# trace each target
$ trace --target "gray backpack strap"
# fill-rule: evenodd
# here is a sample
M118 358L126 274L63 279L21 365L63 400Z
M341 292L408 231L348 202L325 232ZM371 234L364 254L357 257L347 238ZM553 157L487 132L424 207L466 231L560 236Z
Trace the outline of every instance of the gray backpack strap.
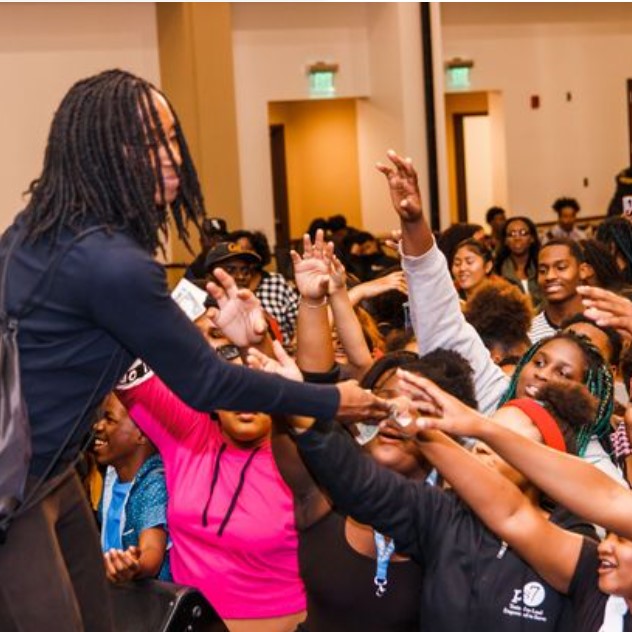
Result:
M18 229L7 249L6 255L0 266L0 319L7 319L8 323L8 314L6 308L6 289L9 263L14 251L22 236L23 231L22 229Z

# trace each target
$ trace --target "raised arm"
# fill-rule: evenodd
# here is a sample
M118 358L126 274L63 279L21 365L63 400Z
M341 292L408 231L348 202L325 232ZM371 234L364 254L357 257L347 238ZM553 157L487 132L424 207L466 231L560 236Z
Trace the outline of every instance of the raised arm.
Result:
M410 158L402 158L392 150L388 150L387 155L391 165L379 163L375 167L386 176L393 206L400 219L401 229L401 244L403 254L410 256L420 256L429 251L435 241L424 216L416 171L413 166Z
M331 259L330 284L329 285L331 310L339 341L344 349L349 365L353 369L353 378L360 379L371 366L373 359L365 338L360 322L355 312L346 287L346 272L343 265L332 252Z
M318 482L330 497L335 507L361 523L370 525L383 534L393 538L399 551L406 553L420 560L424 558L424 551L420 544L423 540L423 534L434 521L433 498L439 504L443 492L419 482L410 481L402 476L379 465L360 450L348 433L334 423L320 420L309 429L295 437L302 458Z
M323 373L331 371L334 364L334 355L328 311L329 260L324 255L329 246L325 244L323 230L318 230L313 244L308 234L303 237L303 256L294 251L291 252L295 278L300 297L297 322L297 361L299 368L307 373Z
M331 329L327 307L328 302L339 339L346 353L354 377L359 378L368 369L372 362L372 358L364 337L362 329L349 298L346 287L346 275L344 267L333 253L333 243L325 243L323 230L317 230L313 244L308 235L304 235L304 253L302 257L293 250L292 255L297 286L301 295L301 304L299 314L297 342L297 362L302 371L313 373L330 371L334 363L334 350L331 340Z
M592 523L600 525L624 537L632 539L632 492L615 481L592 465L578 458L555 450L530 440L487 418L452 397L428 380L400 372L402 387L408 391L425 414L416 421L419 428L426 429L437 429L455 435L476 437L488 445L504 459L519 470L542 491L569 510Z
M412 324L416 335L420 356L441 347L459 352L469 361L473 369L476 395L480 410L486 413L493 413L508 385L508 379L501 369L496 366L478 334L463 316L458 295L451 278L445 258L435 245L433 236L423 214L416 172L409 159L404 159L389 151L388 157L393 166L378 165L378 169L386 175L393 205L400 218L401 236L402 266L406 274L410 300L409 301Z
M175 394L142 361L137 360L128 370L119 383L115 392L128 411L130 416L134 421L156 446L161 451L173 444L184 440L189 433L201 423L211 423L209 414L195 410L186 404Z

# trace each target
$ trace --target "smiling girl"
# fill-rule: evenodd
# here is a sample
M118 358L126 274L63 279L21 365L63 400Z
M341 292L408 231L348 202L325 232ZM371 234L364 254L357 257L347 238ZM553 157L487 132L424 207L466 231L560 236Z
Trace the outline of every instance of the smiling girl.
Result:
M493 260L491 251L482 243L475 239L467 239L458 245L453 258L452 269L452 274L456 282L463 299L469 299L480 286L491 275L493 268Z

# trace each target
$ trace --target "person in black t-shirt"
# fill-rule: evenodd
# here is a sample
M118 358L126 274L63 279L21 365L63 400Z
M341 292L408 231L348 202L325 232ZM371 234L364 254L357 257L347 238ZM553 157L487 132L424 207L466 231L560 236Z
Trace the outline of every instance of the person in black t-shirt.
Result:
M566 486L574 477L571 471L564 472L556 464L580 460L548 449L512 431L506 423L496 423L464 405L431 382L408 373L402 373L403 390L409 394L424 413L405 433L417 435L425 444L423 452L485 523L555 588L569 596L573 604L575 632L632 632L632 624L628 608L632 603L632 542L611 532L600 544L560 528L543 518L527 501L517 488L491 470L482 467L456 443L436 430L476 438L484 442L537 483L544 491L560 500L556 488ZM529 613L537 607L538 591L535 586L525 586L521 598ZM580 469L585 471L584 485L592 474L599 478L605 475L583 461ZM584 495L591 498L590 486L585 486ZM579 503L570 503L570 509L576 509Z

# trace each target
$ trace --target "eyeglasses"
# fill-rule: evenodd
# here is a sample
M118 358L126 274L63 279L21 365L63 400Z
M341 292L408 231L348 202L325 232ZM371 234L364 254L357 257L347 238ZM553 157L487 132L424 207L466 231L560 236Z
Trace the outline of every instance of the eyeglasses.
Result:
M227 264L221 266L228 274L234 277L239 276L251 276L253 272L253 266L249 265L241 265Z
M237 358L241 355L239 347L233 344L227 344L217 347L215 350L224 360L231 361Z
M527 229L515 229L507 232L506 236L509 238L521 237L525 237L530 235L530 231Z

